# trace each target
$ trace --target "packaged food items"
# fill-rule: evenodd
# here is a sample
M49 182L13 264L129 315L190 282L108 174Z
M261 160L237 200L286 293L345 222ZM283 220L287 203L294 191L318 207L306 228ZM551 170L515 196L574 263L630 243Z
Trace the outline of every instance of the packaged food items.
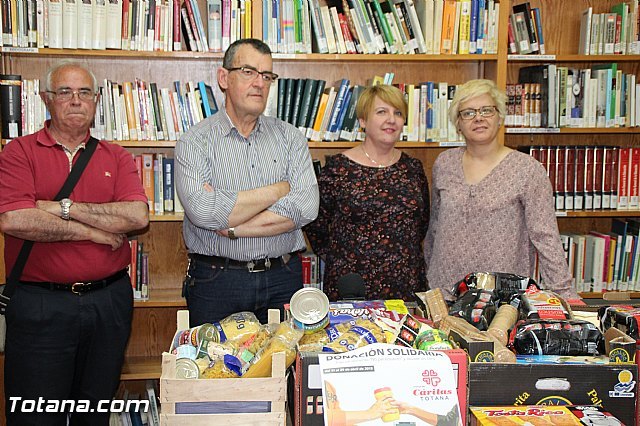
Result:
M181 345L188 344L197 348L202 347L206 352L207 342L214 342L223 343L228 340L242 343L250 338L259 331L261 325L253 312L240 312L231 315L218 322L212 324L206 323L199 326L184 330L178 330L174 336L172 347L172 352Z
M508 304L504 305L500 306L496 314L493 318L487 330L487 334L491 335L505 345L508 343L508 332L515 324L518 319L518 309Z
M428 313L431 319L437 327L442 319L443 318L448 315L449 309L445 300L441 289L439 288L429 290L424 294L424 298L425 304L428 310Z
M337 338L323 347L323 352L332 352L339 353L348 351L374 343L386 343L386 341L383 330L373 322L368 320L360 319L346 332L342 334Z
M587 321L569 320L526 320L518 323L510 335L510 344L518 355L552 355L575 356L594 356L604 353L604 337L595 325Z
M298 328L302 330L306 333L311 333L323 328L328 324L329 300L322 290L311 287L305 287L294 293L290 300L290 312L293 319L293 324Z
M451 307L449 311L449 315L456 316L464 319L479 330L487 330L488 326L496 312L497 301L492 290L474 289L470 289L463 294Z
M272 354L279 352L285 352L285 363L287 368L294 362L297 351L296 346L303 334L301 330L296 329L291 322L281 322L275 333L267 343L267 345L259 351L253 359L248 369L242 376L244 378L270 377L272 370Z
M416 347L416 339L421 332L433 329L430 325L422 322L417 318L410 314L406 314L402 319L396 333L391 339L387 339L387 341L392 342L397 345L409 347Z
M376 316L392 319L395 321L400 321L401 317L398 311L407 312L406 306L404 306L404 302L396 300L385 301L380 300L364 301L334 302L330 303L329 316L329 326L362 318L373 320Z
M226 365L223 358L217 360L210 366L203 371L201 375L202 378L212 379L221 378L239 378L238 374L230 370Z
M453 293L458 297L471 289L482 289L492 291L499 301L503 303L508 303L513 295L521 293L530 288L540 289L539 285L531 278L509 273L495 272L475 272L467 275L465 278L455 285Z
M520 310L527 319L552 319L556 320L571 319L571 313L565 306L559 296L553 292L545 290L529 290L521 296Z
M478 331L477 329L463 319L461 318L448 315L440 322L440 330L448 334L453 330L457 332L461 336L466 338L484 341L494 341L494 356L495 362L508 363L516 363L516 358L515 354L496 339L486 333Z
M357 323L356 319L342 323L322 329L310 334L304 334L298 343L298 350L301 351L316 352L321 351L324 345L334 340L342 334L348 331L351 327ZM357 321L363 321L362 319Z
M415 343L415 348L422 350L442 350L453 349L453 345L449 342L447 334L437 329L429 329L421 332L417 337Z
M553 426L557 425L568 426L580 426L581 424L566 406L532 406L505 406L483 407L470 407L470 411L475 418L475 424L479 426L519 425L538 426Z
M235 341L242 343L250 338L259 331L261 325L254 313L250 312L240 312L228 316L219 322L213 324L218 333L218 339L213 338L212 341L224 342L228 340Z
M273 334L278 324L268 324L266 325L261 325L259 331L244 342L237 340L229 340L223 343L213 342L208 342L207 352L209 357L215 361L222 360L227 368L239 376L248 368L250 363L255 355L261 348L265 346L268 340Z
M616 328L635 339L638 344L640 344L640 308L626 305L616 305L614 306L607 306L601 307L598 311L598 316L601 326L601 330L607 330L612 327Z

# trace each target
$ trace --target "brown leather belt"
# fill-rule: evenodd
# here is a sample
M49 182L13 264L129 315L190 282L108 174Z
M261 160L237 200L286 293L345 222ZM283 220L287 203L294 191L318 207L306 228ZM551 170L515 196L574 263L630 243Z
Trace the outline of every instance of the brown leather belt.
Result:
M45 282L24 281L20 281L21 284L45 288L50 290L63 291L69 291L75 294L82 294L94 290L106 287L116 281L121 279L127 275L127 270L124 269L104 279L86 282L65 283Z
M245 270L249 272L262 272L280 268L287 263L293 256L297 256L299 252L292 252L279 257L261 259L246 261L242 261L216 256L210 256L193 253L189 254L190 259L202 262L223 269L230 269Z

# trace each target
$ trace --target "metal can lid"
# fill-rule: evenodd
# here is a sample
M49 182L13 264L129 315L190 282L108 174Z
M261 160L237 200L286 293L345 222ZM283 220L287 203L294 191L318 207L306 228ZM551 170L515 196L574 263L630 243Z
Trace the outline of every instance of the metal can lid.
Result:
M213 324L205 323L198 327L198 342L200 343L204 341L208 342L210 341L219 342L219 333L217 328Z
M304 324L313 324L321 322L329 313L329 301L327 296L319 289L312 287L307 287L299 290L293 295L290 301L290 312L294 319Z
M183 379L199 379L200 373L198 366L194 360L187 358L180 358L176 360L176 378Z

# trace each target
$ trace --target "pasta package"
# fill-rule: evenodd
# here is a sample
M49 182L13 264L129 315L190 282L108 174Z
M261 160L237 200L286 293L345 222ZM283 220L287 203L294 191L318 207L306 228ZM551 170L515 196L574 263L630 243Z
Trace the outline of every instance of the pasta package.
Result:
M285 353L285 361L286 367L289 367L295 359L297 351L295 347L305 332L295 328L291 322L281 322L273 336L268 342L266 346L256 354L247 370L242 376L244 378L270 377L272 372L272 357L274 353L281 352Z
M348 351L374 343L386 343L385 335L383 331L378 325L371 321L363 319L359 319L348 331L341 335L339 337L323 347L323 352L339 353Z
M337 337L346 332L359 321L364 321L362 320L353 320L341 323L317 331L313 333L303 335L303 336L298 343L298 351L317 352L321 351L323 346L335 340Z

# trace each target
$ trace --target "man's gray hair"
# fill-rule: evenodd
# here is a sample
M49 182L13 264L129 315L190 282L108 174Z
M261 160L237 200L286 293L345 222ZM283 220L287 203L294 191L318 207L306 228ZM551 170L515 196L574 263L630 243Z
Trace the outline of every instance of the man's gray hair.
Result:
M91 77L93 84L93 89L94 93L98 93L98 85L97 80L94 74L87 66L83 64L69 59L65 59L60 61L48 69L43 80L45 84L44 91L52 91L52 76L58 71L63 68L68 67L73 67L80 68L86 71Z

